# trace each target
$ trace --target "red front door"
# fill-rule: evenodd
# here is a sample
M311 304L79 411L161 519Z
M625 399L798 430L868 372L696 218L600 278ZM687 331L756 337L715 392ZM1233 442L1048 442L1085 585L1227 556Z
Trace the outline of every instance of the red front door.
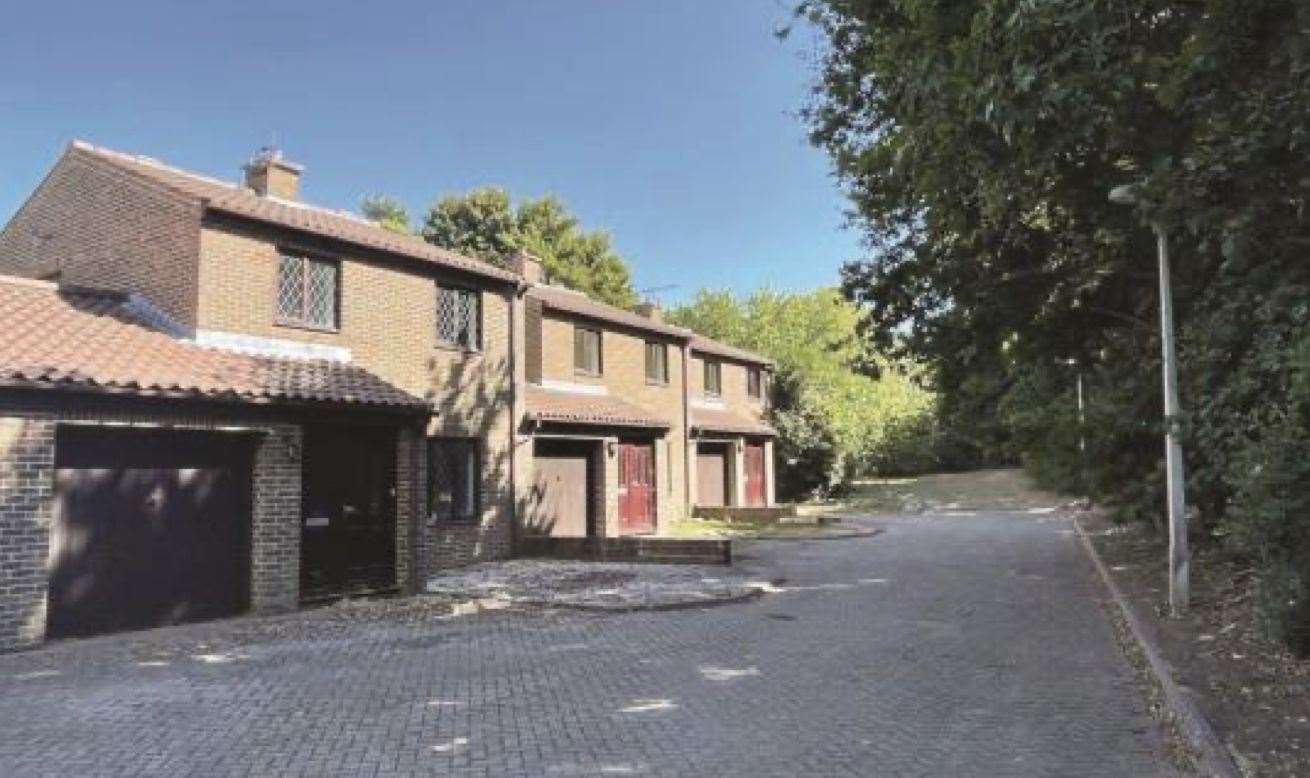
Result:
M655 474L653 448L651 444L621 443L620 447L619 466L620 471L619 496L619 508L621 528L624 533L654 532L655 528Z
M744 451L745 491L745 498L747 506L754 507L761 507L766 504L765 465L764 446L760 444L746 444Z

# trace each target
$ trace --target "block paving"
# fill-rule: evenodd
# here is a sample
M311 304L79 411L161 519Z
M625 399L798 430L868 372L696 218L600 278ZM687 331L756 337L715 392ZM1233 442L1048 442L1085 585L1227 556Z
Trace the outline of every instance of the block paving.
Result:
M612 613L518 607L452 618L429 597L363 604L72 641L0 658L0 775L737 776L1169 776L1161 735L1113 638L1099 599L1102 595L1064 517L984 513L969 517L878 520L884 534L840 541L779 541L744 544L737 555L748 570L786 579L775 592L745 603L673 611Z

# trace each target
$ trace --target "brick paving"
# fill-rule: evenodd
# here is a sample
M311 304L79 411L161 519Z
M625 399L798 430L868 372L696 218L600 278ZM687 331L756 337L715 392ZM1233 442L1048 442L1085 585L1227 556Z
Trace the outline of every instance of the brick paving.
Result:
M198 625L60 644L0 658L0 775L375 775L570 776L577 775L844 776L1167 776L1162 744L1097 602L1100 593L1063 518L989 514L945 519L887 520L881 536L837 541L785 541L742 546L748 567L788 578L781 591L746 603L666 612L597 613L511 609L446 620L422 600Z

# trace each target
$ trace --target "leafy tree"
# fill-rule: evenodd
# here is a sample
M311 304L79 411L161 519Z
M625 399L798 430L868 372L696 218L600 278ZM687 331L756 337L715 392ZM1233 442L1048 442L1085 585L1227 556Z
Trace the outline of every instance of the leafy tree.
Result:
M387 195L376 194L364 196L361 205L361 211L368 218L379 223L384 228L400 234L412 234L410 219L406 206L398 200Z
M632 308L638 301L626 263L613 249L609 235L602 231L585 231L560 200L551 196L520 202L515 208L507 191L496 188L480 188L466 194L443 197L429 209L422 230L423 237L431 243L497 264L519 249L527 250L542 259L545 280L585 292L598 300L625 308Z
M1261 563L1269 591L1294 594L1267 618L1280 634L1304 614L1310 583L1287 573L1307 531L1276 504L1296 505L1309 487L1278 454L1296 446L1292 428L1309 421L1295 411L1295 345L1310 305L1310 226L1306 218L1310 125L1310 5L1296 0L1049 0L804 0L798 13L827 39L813 101L806 112L813 142L828 151L853 203L854 222L869 237L869 255L844 269L844 291L865 310L864 331L872 342L925 361L946 412L939 420L984 459L1005 460L1021 454L1040 476L1067 486L1081 469L1070 423L1072 375L1056 362L1077 359L1089 390L1088 488L1129 515L1159 517L1163 460L1152 223L1164 224L1172 242L1183 402L1189 497L1200 510L1200 526ZM1140 206L1127 208L1106 201L1111 186L1144 180Z
M436 245L495 264L500 264L518 248L516 240L518 221L512 209L508 191L496 188L480 188L463 195L444 196L429 208L421 232L425 240Z

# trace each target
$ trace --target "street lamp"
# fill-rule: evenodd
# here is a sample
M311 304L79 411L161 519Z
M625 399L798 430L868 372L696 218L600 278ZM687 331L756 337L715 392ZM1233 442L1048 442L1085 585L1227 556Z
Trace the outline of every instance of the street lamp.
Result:
M1076 396L1077 418L1079 433L1078 445L1080 453L1080 471L1085 497L1090 490L1087 475L1085 410L1083 378L1082 367L1077 359L1070 358L1061 360L1057 358L1057 364L1075 369L1076 381Z
M1169 520L1169 601L1172 615L1179 616L1189 607L1189 561L1182 450L1176 434L1175 423L1179 409L1173 315L1167 233L1163 225L1157 220L1151 226L1157 237L1159 264L1160 310L1163 362L1163 379L1168 508ZM1116 186L1110 190L1109 199L1113 204L1134 205L1139 202L1140 184Z

